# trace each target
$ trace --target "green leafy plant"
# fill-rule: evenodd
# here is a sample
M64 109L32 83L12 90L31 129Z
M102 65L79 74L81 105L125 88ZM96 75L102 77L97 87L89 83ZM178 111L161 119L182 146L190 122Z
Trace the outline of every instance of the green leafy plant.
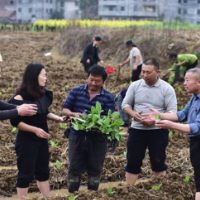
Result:
M69 85L65 85L66 89L67 88L71 87Z
M173 71L170 71L168 81L169 84L172 84L174 80L174 75Z
M111 94L115 92L113 89L110 93L111 93Z
M56 164L56 166L59 170L61 168L61 164L57 159Z
M102 116L101 114L103 111L100 103L98 102L96 102L96 107L92 106L91 109L91 113L87 115L83 115L83 116L81 119L77 118L73 118L74 120L74 122L72 122L72 128L74 128L76 130L83 130L87 132L90 131L97 133L101 133L106 135L108 140L112 141L113 140L117 139L119 141L123 141L123 137L121 136L125 133L121 132L123 131L123 129L119 127L121 126L125 123L120 119L119 118L119 113L117 112L113 112L113 114L111 110L108 111L108 115L106 116Z
M112 191L112 187L110 185L107 192L107 193L109 197L113 194L116 192L114 191Z
M60 127L62 128L66 128L67 124L68 123L60 123Z
M182 104L180 107L179 105L179 110L183 110L184 108L184 106Z
M50 141L52 147L55 147L59 144L57 143L56 143L51 140Z
M12 130L12 132L15 132L17 129L15 126Z
M11 87L8 87L8 90L11 91Z
M0 95L2 95L2 92L0 92Z
M131 84L134 82L130 81L130 85Z
M122 84L125 86L128 84L126 83Z
M59 114L62 114L62 111L59 111Z
M174 135L170 130L169 134L169 138L170 137Z
M170 131L169 134L170 137L173 136L173 132Z
M190 182L189 181L189 176L186 176L185 179L182 180L186 183Z
M159 186L153 186L151 187L157 191L159 191L161 186L162 186L162 182Z
M124 154L125 157L127 157L127 151L125 151Z
M157 122L161 121L161 116L160 115L156 115L155 118L156 118L155 122Z
M72 196L68 197L68 200L75 200L78 196L79 195L75 196L76 197Z
M177 87L178 91L182 91L182 88L179 86Z

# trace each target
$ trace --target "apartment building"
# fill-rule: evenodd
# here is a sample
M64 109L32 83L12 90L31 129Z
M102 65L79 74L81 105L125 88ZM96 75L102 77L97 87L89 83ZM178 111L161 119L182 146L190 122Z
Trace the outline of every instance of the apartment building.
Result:
M124 20L146 19L147 18L158 18L157 3L158 0L99 0L99 16L104 20L113 20L117 19Z
M29 23L32 22L33 19L49 19L51 13L56 10L56 0L17 0L16 11L16 18L17 22Z
M150 19L156 19L160 16L164 14L165 20L173 20L178 18L184 21L188 21L195 24L200 23L200 0L99 0L99 4L98 13L102 20L113 20L117 19L122 20L122 19L127 20L134 20L141 19L139 20Z

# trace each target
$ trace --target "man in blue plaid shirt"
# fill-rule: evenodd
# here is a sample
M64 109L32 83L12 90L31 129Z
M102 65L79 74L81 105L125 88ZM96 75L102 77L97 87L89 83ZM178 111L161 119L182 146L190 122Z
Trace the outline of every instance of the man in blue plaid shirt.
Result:
M188 93L193 93L193 95L190 100L182 111L178 111L177 113L159 113L157 110L149 108L152 112L153 113L143 114L143 116L147 116L142 120L150 121L148 120L155 120L155 115L160 115L162 120L156 123L156 126L160 128L169 129L174 129L183 132L185 132L187 137L190 138L190 157L192 165L194 169L195 180L196 188L196 196L195 200L200 200L200 69L198 68L193 68L195 69L191 69L186 72L184 84L185 88ZM187 121L187 124L183 124L177 123L176 122L182 122Z

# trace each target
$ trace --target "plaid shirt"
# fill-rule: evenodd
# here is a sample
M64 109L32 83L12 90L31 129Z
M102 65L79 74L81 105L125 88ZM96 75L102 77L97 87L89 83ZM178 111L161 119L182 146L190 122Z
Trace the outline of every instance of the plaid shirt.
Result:
M192 134L186 134L187 137L200 137L200 94L197 95L195 94L194 93L190 100L182 111L177 112L178 119L180 122L187 121L190 127L190 130Z
M107 115L107 114L110 109L113 113L115 110L115 103L113 95L108 91L106 89L102 88L101 92L95 96L95 97L90 100L90 96L88 92L88 85L86 84L84 85L79 86L72 88L72 89L68 95L68 96L64 104L63 103L63 108L68 109L72 112L77 112L82 113L86 110L91 111L91 107L94 106L95 108L97 100L100 104L101 104L103 112L102 111L102 115ZM85 132L83 131L77 131L70 127L71 131L77 134L85 134Z

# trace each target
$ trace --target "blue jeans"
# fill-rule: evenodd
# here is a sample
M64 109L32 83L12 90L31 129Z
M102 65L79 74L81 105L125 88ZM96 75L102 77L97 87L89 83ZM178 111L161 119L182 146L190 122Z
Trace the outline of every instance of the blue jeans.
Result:
M123 127L128 127L129 125L129 121L130 117L124 113L121 106L122 104L123 99L120 93L116 96L116 100L115 98L117 106L120 116L120 118L124 121L124 125L121 126Z

